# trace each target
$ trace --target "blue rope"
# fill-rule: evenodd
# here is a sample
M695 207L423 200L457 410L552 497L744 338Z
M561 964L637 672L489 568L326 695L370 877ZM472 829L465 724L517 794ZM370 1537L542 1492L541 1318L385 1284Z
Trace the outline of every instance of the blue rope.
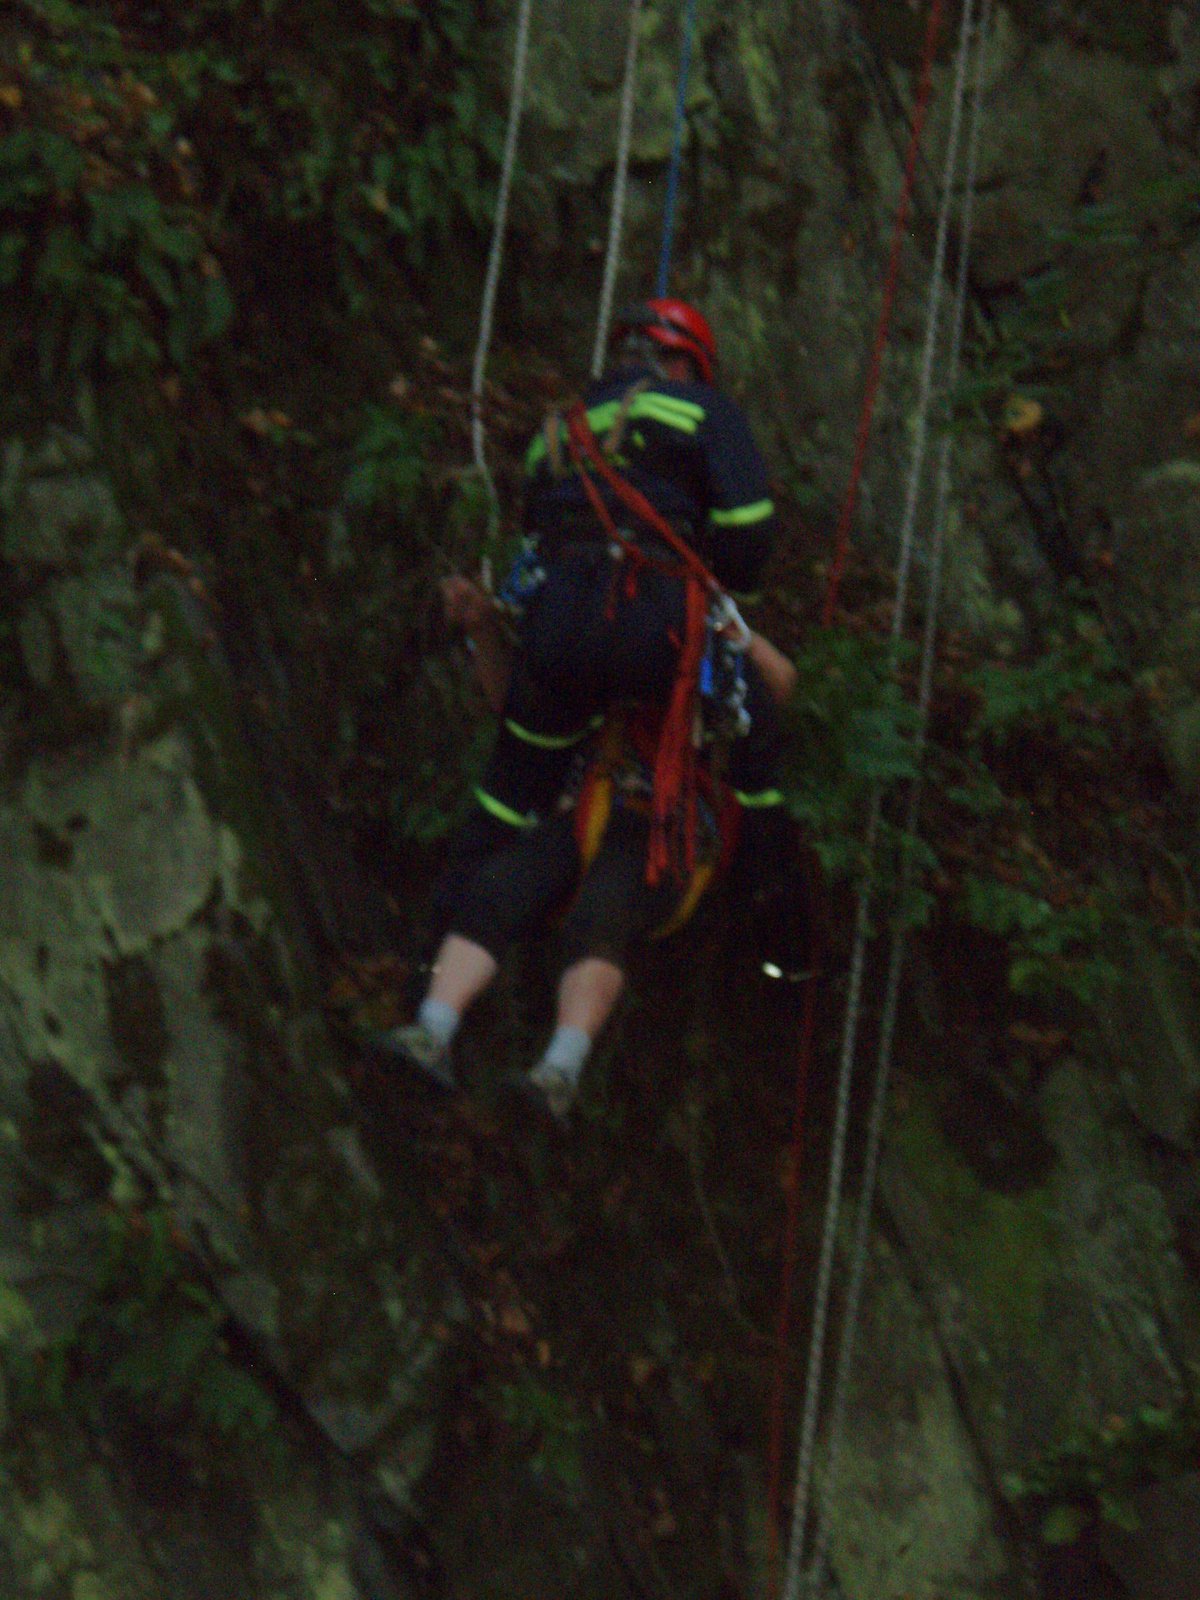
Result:
M687 8L682 46L672 147L668 177L663 236L656 291L658 297L664 297L667 293L678 203L678 196L687 96L698 0L687 0Z

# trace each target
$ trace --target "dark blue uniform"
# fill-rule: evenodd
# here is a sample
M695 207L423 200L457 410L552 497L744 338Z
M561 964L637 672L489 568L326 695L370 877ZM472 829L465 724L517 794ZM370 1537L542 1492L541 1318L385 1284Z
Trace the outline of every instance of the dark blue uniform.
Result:
M476 797L490 815L511 826L530 827L558 798L574 752L612 705L626 700L665 706L674 683L684 624L684 579L653 565L638 568L630 584L624 563L611 552L567 449L564 424L554 418L529 446L524 523L545 574L522 619L514 673L495 750ZM620 471L686 539L725 588L744 597L756 589L777 528L765 467L740 407L707 383L663 381L648 369L623 368L590 385L584 397L592 432L611 452ZM780 732L774 708L758 673L747 672L751 735L734 743L729 773L740 796L753 804L772 798ZM678 563L643 530L629 530L650 553ZM615 503L610 507L618 527L629 528L629 513Z
M724 394L703 382L673 382L654 377L647 369L623 368L590 385L584 397L591 429L601 442L616 428L617 462L623 474L667 520L678 526L721 584L735 595L753 593L775 538L776 522L765 467L742 410ZM555 471L545 431L534 438L526 457L525 527L549 553L566 530L583 523L595 531L595 520L577 473L570 468L564 438L559 438L559 456L564 470ZM611 508L621 527L627 516L615 503Z
M511 686L489 767L476 793L480 805L457 839L438 897L440 929L459 933L499 955L510 940L535 929L578 881L581 864L569 816L550 814L579 752L610 706L623 701L665 705L674 682L684 622L684 582L652 566L638 570L631 593L624 564L614 559L568 452L564 426L554 418L528 447L524 521L545 576L525 607ZM724 587L743 599L755 591L777 530L766 470L741 408L707 383L665 381L646 369L625 367L589 386L584 397L592 430L625 476L685 537ZM678 885L645 883L646 823L619 812L612 835L584 882L563 930L570 957L594 953L620 961L628 944L661 923L678 899ZM776 708L758 672L746 663L751 733L731 746L728 774L745 810L742 833L757 867L768 874L778 851L759 849L755 835L786 820L775 783L782 738ZM616 525L628 530L628 512L611 505Z

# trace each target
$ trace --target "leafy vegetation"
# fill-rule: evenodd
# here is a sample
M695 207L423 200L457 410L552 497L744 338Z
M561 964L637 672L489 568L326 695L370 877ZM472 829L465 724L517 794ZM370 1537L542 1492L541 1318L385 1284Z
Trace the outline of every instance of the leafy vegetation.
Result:
M1049 640L1045 650L1028 662L984 662L966 674L966 686L978 693L978 708L969 731L974 741L1002 743L1021 734L1043 732L1059 742L1104 745L1111 740L1110 719L1127 707L1131 697L1130 685L1121 674L1110 641L1092 618L1081 613L1068 617L1066 627Z
M462 0L426 7L399 0L360 0L339 7L317 0L282 7L269 0L213 0L180 8L128 2L79 7L66 0L25 0L0 28L0 279L11 311L3 354L7 364L23 360L32 344L43 380L94 369L182 366L230 332L274 240L315 295L332 295L353 312L369 308L393 240L411 264L460 226L480 224L491 206L489 170L499 137L497 117L479 98L475 8Z
M861 835L866 806L875 788L886 791L915 778L916 714L893 667L893 652L888 641L875 635L831 629L815 633L797 658L798 680L794 696L789 799L793 813L808 829L826 872L837 879L861 865Z
M1200 1440L1200 1416L1194 1403L1175 1407L1143 1406L1130 1417L1112 1415L1088 1435L1064 1444L1019 1473L1006 1474L1003 1485L1007 1497L1036 1521L1043 1542L1052 1545L1072 1544L1099 1521L1130 1531L1140 1527L1134 1493L1147 1485L1186 1472L1192 1467Z
M804 823L830 880L862 881L866 818L873 796L882 805L872 872L876 891L895 900L891 915L911 927L926 925L934 913L996 939L1005 951L1011 995L1035 1001L1093 1004L1122 977L1109 952L1114 922L1148 907L1122 906L1104 877L1104 863L1125 850L1120 835L1140 804L1125 761L1145 730L1137 697L1092 613L1067 603L1041 652L1014 661L961 653L941 667L934 695L920 839L906 834L902 810L916 772L916 712L911 700L911 662L902 650L893 669L890 641L870 631L821 633L799 654L790 796L793 813ZM1087 806L1086 838L1070 826L1073 814ZM1048 784L1063 785L1072 797L1064 806Z
M954 397L953 411L966 423L994 416L1017 390L1031 401L1050 402L1061 394L1065 372L1080 351L1086 352L1087 338L1081 341L1077 326L1094 292L1093 279L1099 265L1107 276L1135 280L1144 275L1152 263L1176 249L1200 227L1200 181L1191 169L1155 175L1116 199L1087 201L1044 231L1045 263L1018 283L1000 304L973 313L966 367Z
M530 1464L535 1473L549 1477L561 1490L577 1493L583 1481L581 1446L585 1429L572 1400L552 1390L527 1370L522 1370L512 1382L501 1385L498 1392L497 1407L499 1414L531 1452Z
M167 1209L160 1206L149 1210L113 1208L96 1291L78 1328L50 1347L22 1356L19 1340L8 1346L9 1363L16 1375L17 1406L102 1408L106 1396L124 1397L146 1418L178 1436L189 1430L261 1445L270 1439L279 1417L273 1396L245 1362L235 1359L228 1343L226 1310L186 1259L184 1244Z
M1015 994L1051 999L1064 992L1089 1005L1122 980L1119 968L1102 954L1103 938L1112 909L1092 898L1079 904L1056 907L1042 896L997 880L968 874L963 878L960 908L962 917L972 926L1005 939L1009 953L1009 986Z

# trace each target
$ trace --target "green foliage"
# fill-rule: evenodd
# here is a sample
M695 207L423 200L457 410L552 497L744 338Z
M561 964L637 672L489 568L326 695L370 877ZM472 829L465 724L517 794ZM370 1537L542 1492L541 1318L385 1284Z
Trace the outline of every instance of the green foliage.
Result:
M0 139L0 284L25 301L24 311L32 319L38 363L44 380L61 370L80 372L99 359L111 367L186 361L197 348L226 332L234 305L216 260L208 251L200 223L185 207L160 198L150 184L130 174L126 183L96 169L77 144L52 129L24 127Z
M911 928L928 924L934 905L931 883L958 887L947 907L952 916L1005 942L1009 985L1016 996L1094 1003L1123 977L1104 953L1116 903L1070 875L1053 877L1052 862L1025 831L1033 825L1019 787L1028 777L1021 761L1010 759L1027 738L1054 741L1057 761L1109 753L1115 717L1126 708L1130 693L1103 634L1086 613L1066 612L1046 652L1028 663L985 662L962 674L956 689L970 691L972 711L958 723L958 750L930 753L944 775L938 799L964 812L972 842L962 858L974 864L948 874L931 844L896 827L897 805L915 774L916 713L892 667L892 649L886 638L820 633L799 658L788 797L831 878L861 875L870 797L880 796L873 874L876 889L891 899L890 920ZM1026 845L1019 877L1010 868L1014 832ZM994 875L985 865L995 852Z
M580 1489L583 1479L581 1447L584 1426L571 1399L552 1390L527 1371L521 1371L514 1382L499 1386L497 1409L499 1416L516 1431L524 1443L532 1449L531 1464L535 1472L553 1479L560 1487L574 1494Z
M500 150L500 121L479 99L478 15L470 0L442 0L434 7L403 0L297 0L285 7L252 0L209 0L178 11L176 49L166 59L190 108L196 144L222 160L222 173L213 173L217 209L224 215L247 214L262 221L321 226L338 255L342 288L354 299L361 288L352 268L393 239L401 240L410 260L423 259L430 243L446 244L459 223L481 224L491 207L484 167Z
M232 1358L226 1336L227 1314L215 1294L190 1271L168 1211L158 1208L144 1212L116 1210L111 1215L101 1278L94 1302L73 1335L39 1354L36 1364L23 1363L19 1372L21 1401L60 1408L68 1399L85 1404L106 1392L124 1395L167 1428L199 1427L260 1446L271 1437L278 1419L276 1403L258 1378Z
M953 415L978 422L989 423L991 410L1018 389L1026 397L1046 402L1054 400L1055 387L1041 378L1049 359L1063 339L1073 279L1066 269L1054 266L1024 280L1014 300L990 317L973 310L963 371L950 402Z
M494 730L490 722L476 722L467 735L465 751L461 744L449 758L444 750L408 762L403 783L393 797L392 819L398 837L405 842L426 846L444 839L462 822L465 811L474 804L473 787L481 777L492 746Z
M962 912L967 923L1005 939L1010 953L1009 984L1015 994L1048 998L1068 993L1086 1004L1093 1004L1122 980L1121 970L1099 952L1111 910L1093 899L1059 908L1037 894L996 879L967 874L962 883Z
M1200 222L1200 179L1192 169L1159 174L1117 199L1080 205L1065 222L1048 227L1047 234L1051 242L1077 250L1131 251L1140 246L1158 249L1175 242Z
M1002 1482L1006 1496L1035 1520L1044 1543L1055 1545L1074 1543L1087 1528L1104 1521L1123 1529L1136 1530L1139 1524L1132 1496L1138 1488L1176 1475L1192 1467L1200 1441L1200 1411L1192 1400L1172 1409L1146 1405L1129 1417L1111 1416L1099 1427L1063 1445L1021 1471L1008 1474Z
M843 876L860 866L862 832L869 798L877 784L885 790L916 776L913 742L917 716L896 678L889 642L870 635L860 636L832 629L816 633L796 661L798 680L793 699L793 760L789 775L789 802L794 815L806 824L825 869L832 877Z
M10 361L34 345L43 380L91 368L183 366L229 331L235 318L235 279L257 288L282 272L297 271L316 295L332 293L352 309L365 310L394 244L412 264L463 227L481 225L491 206L490 170L500 142L500 124L479 96L478 19L470 0L441 0L435 8L394 0L295 0L285 7L262 0L209 0L179 8L115 3L84 8L58 0L25 0L15 20L0 21L0 287L7 289Z
M1045 228L1045 245L1050 264L1022 281L1009 300L989 316L975 309L967 346L964 375L953 396L953 413L985 422L1017 390L1030 399L1053 402L1056 394L1056 372L1073 356L1076 308L1093 295L1099 254L1105 274L1130 277L1144 272L1153 259L1175 248L1200 225L1200 182L1191 170L1157 175L1115 199L1080 205L1063 220Z
M429 419L406 412L395 406L372 405L367 408L363 424L353 449L352 464L343 486L343 497L348 505L365 510L381 506L400 516L409 515L417 501L427 474L427 457L438 437L438 427Z
M1105 719L1129 701L1130 689L1119 673L1117 662L1107 637L1085 616L1076 616L1036 659L1025 664L994 662L979 666L965 678L968 685L978 693L980 703L972 722L972 736L1002 744L1020 732L1045 731L1062 742L1103 748L1110 738Z

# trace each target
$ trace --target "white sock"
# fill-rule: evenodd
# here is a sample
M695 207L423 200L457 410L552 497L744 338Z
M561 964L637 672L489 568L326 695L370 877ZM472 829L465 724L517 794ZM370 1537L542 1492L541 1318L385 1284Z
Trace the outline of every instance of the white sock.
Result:
M449 1047L458 1029L461 1019L460 1013L447 1003L427 996L418 1009L417 1020L442 1048Z
M538 1065L577 1084L592 1045L592 1039L584 1030L571 1026L559 1026L555 1031Z

